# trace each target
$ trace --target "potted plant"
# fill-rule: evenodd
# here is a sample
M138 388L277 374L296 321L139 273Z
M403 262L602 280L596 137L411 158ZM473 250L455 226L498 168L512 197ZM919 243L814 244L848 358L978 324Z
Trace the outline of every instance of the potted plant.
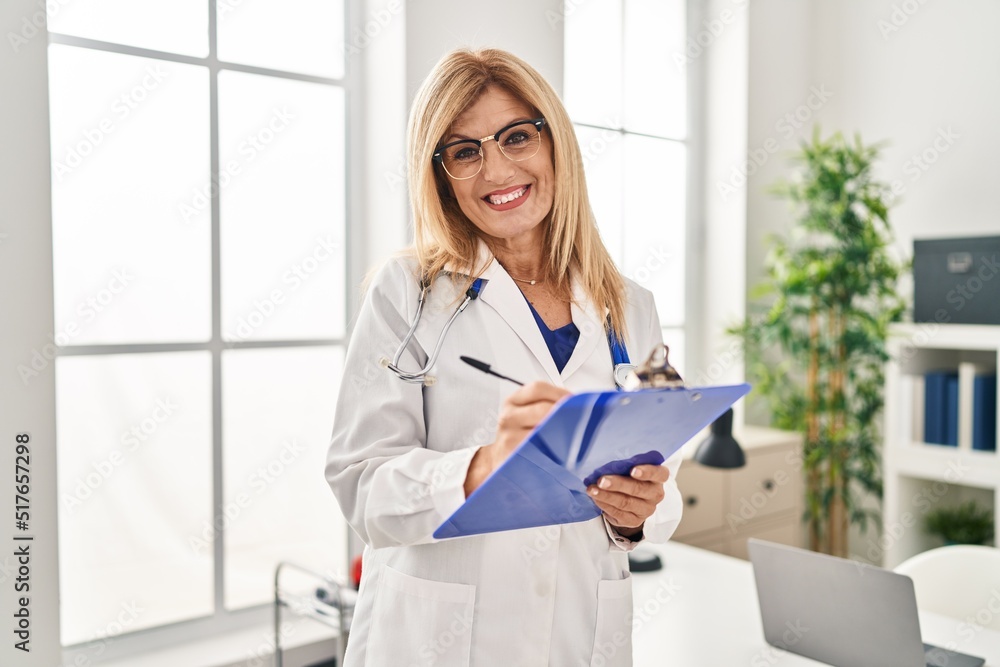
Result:
M879 512L863 507L864 492L881 499L879 436L876 420L883 405L883 364L888 360L885 345L889 324L899 320L905 307L896 290L902 267L890 254L889 187L873 178L872 168L881 147L864 145L858 136L851 143L838 133L822 140L818 127L796 156L801 167L796 178L776 184L772 192L790 201L798 216L788 238L774 237L765 263L767 279L753 291L747 319L728 332L741 338L747 364L747 375L770 410L773 426L803 433L806 510L810 549L846 557L850 522L857 522L863 531Z
M963 544L986 545L994 538L994 524L993 513L987 508L981 508L973 501L969 501L952 508L942 507L932 510L925 515L924 526L927 533L941 537L946 544Z

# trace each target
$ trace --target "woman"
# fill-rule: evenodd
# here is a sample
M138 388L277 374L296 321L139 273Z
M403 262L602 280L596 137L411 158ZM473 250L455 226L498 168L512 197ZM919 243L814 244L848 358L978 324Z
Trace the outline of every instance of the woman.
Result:
M682 503L673 478L680 461L675 456L662 466L636 466L630 477L606 476L588 490L604 515L590 521L436 541L432 535L562 397L572 392L614 389L608 324L635 357L644 359L663 338L651 293L619 275L601 241L588 201L581 156L568 115L550 85L526 63L501 50L451 52L437 64L415 98L408 127L408 171L415 231L414 249L382 266L369 285L349 346L325 474L345 515L365 543L362 585L347 651L347 666L630 665L632 598L626 552L641 540L666 541L679 523ZM469 288L479 286L478 296L454 320L425 386L398 377L424 367L445 325ZM527 384L522 388L474 370L460 361L460 354L481 359ZM417 313L421 276L431 285L416 332L392 368L387 360L399 349Z

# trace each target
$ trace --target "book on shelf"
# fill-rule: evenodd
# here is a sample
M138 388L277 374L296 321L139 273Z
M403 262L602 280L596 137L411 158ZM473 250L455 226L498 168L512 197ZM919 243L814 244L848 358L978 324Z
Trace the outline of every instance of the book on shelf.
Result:
M975 450L996 451L997 421L997 375L977 375L974 379L972 448Z
M959 378L957 374L948 374L945 381L945 412L944 427L945 435L943 445L958 447L959 418Z
M923 441L927 443L945 445L952 444L957 446L957 398L958 376L957 372L947 371L931 371L924 374L924 432ZM955 437L953 443L949 443L949 415L950 411L949 398L949 384L952 380L954 382L955 416Z

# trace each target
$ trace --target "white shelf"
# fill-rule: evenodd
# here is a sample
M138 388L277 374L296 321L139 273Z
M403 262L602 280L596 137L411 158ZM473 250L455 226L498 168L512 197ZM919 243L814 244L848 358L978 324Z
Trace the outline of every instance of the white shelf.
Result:
M884 493L882 553L884 566L893 567L913 555L936 545L933 539L922 532L923 515L932 508L974 499L981 504L992 503L995 520L1000 516L1000 456L997 451L972 450L973 381L976 374L995 373L1000 365L1000 326L958 325L918 323L897 325L890 330L888 349L891 359L886 367L885 420L883 450ZM959 377L958 446L923 443L923 376L927 371L953 368Z

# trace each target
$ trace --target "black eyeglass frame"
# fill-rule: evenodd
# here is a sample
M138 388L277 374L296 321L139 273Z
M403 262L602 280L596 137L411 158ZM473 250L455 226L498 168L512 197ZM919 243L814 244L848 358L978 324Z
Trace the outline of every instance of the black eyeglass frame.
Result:
M478 172L472 176L457 179L448 172L443 163L444 159L443 151L452 146L469 143L477 145L481 159L485 159L483 152L483 144L490 140L496 141L501 153L508 159L516 162L506 154L500 146L499 139L502 134L519 125L526 124L534 124L540 135L543 128L547 126L547 120L543 117L516 121L505 126L492 135L478 139L463 139L448 143L438 148L432 156L432 161L441 165L444 169L448 176L456 180L463 180L474 177ZM529 159L534 156L537 152L524 160Z

